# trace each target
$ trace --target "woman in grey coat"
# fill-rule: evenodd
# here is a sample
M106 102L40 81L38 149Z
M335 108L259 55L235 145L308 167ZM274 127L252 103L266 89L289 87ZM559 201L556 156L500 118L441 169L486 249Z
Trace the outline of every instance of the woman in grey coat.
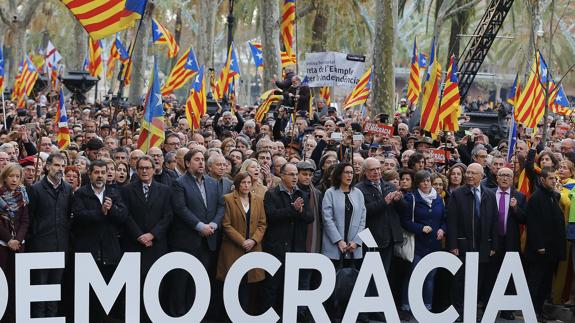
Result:
M322 254L330 258L337 264L340 260L342 254L345 254L345 262L350 263L350 259L358 260L362 258L362 252L361 248L362 242L357 233L364 231L366 219L366 209L362 192L358 189L351 186L353 178L353 167L348 163L341 163L335 166L332 175L332 187L325 192L322 204L323 230L322 245Z

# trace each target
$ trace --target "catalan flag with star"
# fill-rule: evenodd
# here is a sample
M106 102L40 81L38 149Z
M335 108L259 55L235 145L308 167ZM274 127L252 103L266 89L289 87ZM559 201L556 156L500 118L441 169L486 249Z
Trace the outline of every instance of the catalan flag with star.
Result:
M533 129L541 119L544 113L545 101L545 96L542 84L541 75L542 75L540 54L537 53L529 75L528 81L516 102L514 115L517 123L524 125L525 127Z
M248 42L253 58L256 69L262 69L264 68L263 55L263 51L261 43L255 42L250 42L252 41Z
M373 65L360 78L358 84L354 88L351 93L347 96L343 103L343 109L347 109L354 106L364 104L367 100L369 96L370 91L371 91L373 75Z
M165 138L164 113L163 105L159 82L157 62L154 57L154 69L152 82L146 98L146 103L141 125L141 132L138 140L137 147L145 153L152 147L157 147L161 145Z
M68 126L68 120L64 96L62 87L59 92L59 104L57 108L56 118L57 132L57 144L60 149L66 149L70 144L70 132Z
M88 33L93 40L98 40L114 34L125 29L133 27L138 20L140 20L144 13L147 4L147 0L60 0L71 12Z
M437 54L435 48L435 38L432 42L432 47L428 71L424 88L424 92L422 101L420 126L423 130L428 131L433 134L437 134L439 131L439 90L441 75L441 67L436 57Z
M185 115L186 113L186 118L191 129L194 130L200 129L200 122L201 118L207 111L207 105L206 90L204 76L204 65L202 65L199 70L197 74L194 82L190 91L186 104Z
M412 105L416 105L418 101L420 95L421 89L421 81L419 60L419 56L417 50L417 46L416 39L414 39L413 50L411 64L410 74L408 82L407 99Z
M25 107L25 96L29 96L38 78L39 74L37 69L32 62L28 56L26 56L23 63L22 70L20 78L18 85L18 94L17 107L21 108Z
M458 81L456 60L453 54L450 59L450 64L448 68L447 75L445 82L443 93L439 110L440 130L455 132L459 130L459 125L458 120L460 115L461 115L460 100L461 99L458 86Z
M169 95L174 91L180 88L190 80L194 75L198 73L199 67L193 50L191 47L185 51L176 64L173 68L161 89L162 95Z
M177 55L179 51L179 47L174 38L172 34L160 23L156 19L152 19L152 36L154 44L159 45L168 45L168 57L172 58Z
M220 74L220 76L216 88L216 98L222 98L228 92L228 88L230 83L232 79L239 77L241 73L238 60L233 42L232 42L229 49L227 58L226 63Z

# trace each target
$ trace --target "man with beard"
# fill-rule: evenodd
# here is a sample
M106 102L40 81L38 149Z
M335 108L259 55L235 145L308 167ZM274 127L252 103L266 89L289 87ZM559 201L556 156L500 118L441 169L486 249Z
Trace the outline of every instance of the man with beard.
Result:
M57 152L48 156L45 168L45 176L38 182L27 188L30 201L29 210L30 224L26 246L27 252L68 252L69 246L70 217L71 213L72 189L70 185L62 180L66 163L64 157ZM62 284L64 268L46 270L34 270L31 274L31 283L37 285ZM56 317L58 313L58 301L34 302L31 306L32 317L40 318L49 317Z
M122 256L119 239L119 234L127 217L127 211L118 191L114 187L106 185L107 167L106 162L99 160L95 160L90 165L88 169L90 184L83 186L74 193L72 205L72 211L74 215L75 245L75 252L87 252L91 253L103 277L106 281L110 280ZM106 315L94 293L90 291L90 322L103 322Z

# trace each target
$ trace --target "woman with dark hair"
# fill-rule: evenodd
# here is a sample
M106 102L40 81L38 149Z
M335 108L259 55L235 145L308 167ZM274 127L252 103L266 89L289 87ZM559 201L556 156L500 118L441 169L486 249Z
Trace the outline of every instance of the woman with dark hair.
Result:
M431 174L426 171L422 170L415 173L412 192L406 194L405 201L408 206L402 214L400 218L402 227L407 231L414 234L415 246L414 260L412 261L411 272L421 259L430 253L441 250L441 241L446 230L445 213L445 208L443 200L432 185L431 178ZM423 286L423 298L425 306L428 310L432 310L432 300L434 289L434 279L436 270L432 270L426 277ZM408 288L409 278L404 283L402 303L402 310L406 311L410 310L408 299Z
M453 191L458 188L464 184L464 175L467 168L463 163L457 163L450 167L447 173L448 184L446 188L446 201Z
M224 234L222 238L222 242L217 265L217 280L224 281L229 270L235 261L248 252L261 252L262 248L261 244L266 228L266 216L263 203L263 198L256 194L252 194L252 176L246 172L240 172L235 177L233 182L234 186L234 192L224 195L225 207L224 217L222 221L222 226ZM239 297L240 303L244 309L249 309L249 291L251 284L262 281L265 277L265 272L261 269L252 269L248 273L241 281L239 289Z
M0 174L0 267L6 276L8 284L9 297L8 298L8 306L2 322L15 322L15 297L14 291L15 271L15 253L24 252L24 247L23 243L28 231L29 223L28 209L29 199L25 188L22 184L22 167L15 163L10 163L4 168Z
M329 167L333 165L338 163L337 154L335 151L326 151L319 161L319 166L315 173L313 178L312 181L315 186L319 186L323 178Z
M72 192L75 192L82 185L81 182L81 174L79 168L76 166L66 166L64 170L64 180L72 186Z
M325 192L322 204L323 227L322 250L322 254L330 258L337 266L343 256L345 263L350 264L362 258L362 251L361 249L362 241L357 234L365 229L366 217L366 210L363 193L360 190L352 186L353 176L353 168L351 164L345 162L336 165L333 169L331 187Z
M404 169L399 173L400 181L400 189L404 194L409 192L411 191L413 186L412 186L414 179L414 172L410 169Z
M416 172L420 170L424 170L425 166L425 157L422 153L415 152L409 157L408 164L408 168Z
M541 135L535 135L532 140L532 145L530 150L528 151L525 162L525 173L530 180L531 188L530 192L534 192L536 188L540 188L539 174L544 167L551 167L555 169L559 168L559 162L552 152L547 150L541 151L540 143L541 139ZM537 157L536 156L537 153L539 153Z
M115 180L117 185L119 186L123 186L130 182L129 176L129 172L130 168L127 162L120 161L116 161L116 167Z

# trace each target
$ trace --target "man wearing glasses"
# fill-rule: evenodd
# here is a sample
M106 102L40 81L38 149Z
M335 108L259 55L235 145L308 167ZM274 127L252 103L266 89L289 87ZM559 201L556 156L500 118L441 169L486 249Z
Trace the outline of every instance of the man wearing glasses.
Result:
M285 263L285 253L290 252L306 252L306 246L308 225L314 221L313 213L309 209L309 200L297 186L298 178L298 170L295 164L287 163L280 168L281 181L279 185L270 189L265 193L264 202L268 225L263 242L263 251L271 254L279 259L281 263ZM272 306L281 317L284 268L283 266L272 276L268 275L265 286L265 292L266 308Z
M181 147L181 144L180 139L177 134L173 133L170 133L165 140L163 147L164 152L166 153L170 152L175 151Z
M495 247L495 254L489 263L487 277L487 290L491 291L494 285L506 252L520 252L520 238L521 234L519 225L525 223L525 219L527 207L527 202L525 196L513 188L513 172L511 168L502 167L496 172L497 185L494 189L498 208L497 229L498 241ZM512 311L501 311L500 317L509 320L515 320L514 315ZM516 293L513 283L507 287L507 293L511 295ZM494 163L503 158L495 158L492 164Z

